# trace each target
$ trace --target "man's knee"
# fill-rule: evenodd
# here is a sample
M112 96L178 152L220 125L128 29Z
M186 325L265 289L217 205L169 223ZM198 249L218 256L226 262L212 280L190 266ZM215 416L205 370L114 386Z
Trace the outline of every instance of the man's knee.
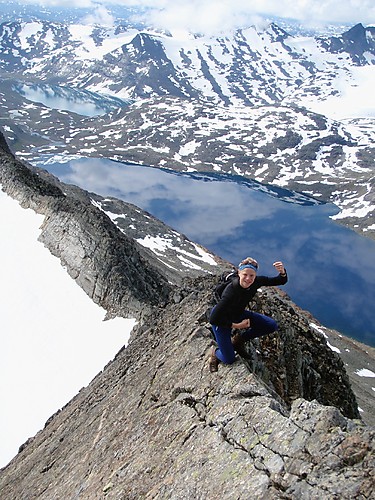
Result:
M263 335L268 334L275 332L278 328L278 325L276 321L272 318L268 316L263 316L263 318L261 318L261 322L259 323L258 328Z

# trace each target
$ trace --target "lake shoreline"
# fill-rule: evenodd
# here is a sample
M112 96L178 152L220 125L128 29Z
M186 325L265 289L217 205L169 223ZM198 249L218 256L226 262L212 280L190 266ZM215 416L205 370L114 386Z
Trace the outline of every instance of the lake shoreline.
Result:
M285 290L299 307L308 311L322 323L362 342L370 342L375 334L375 311L372 306L372 298L375 293L375 270L372 264L372 257L375 251L374 242L337 223L331 217L339 210L331 204L312 203L311 199L289 190L266 186L238 177L223 178L219 175L194 173L181 173L171 170L133 164L128 164L106 159L81 158L61 163L50 163L45 157L45 165L38 164L68 184L74 184L88 191L116 198L139 207L212 252L235 264L247 255L261 258L261 272L268 276L273 274L272 262L283 259L291 278Z

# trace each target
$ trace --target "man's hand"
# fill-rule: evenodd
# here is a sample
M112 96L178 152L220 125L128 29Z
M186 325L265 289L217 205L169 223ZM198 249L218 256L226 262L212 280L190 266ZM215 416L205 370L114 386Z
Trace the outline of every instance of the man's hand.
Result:
M276 261L278 262L274 262L273 265L280 274L285 274L285 269L283 263L280 261Z
M241 329L250 328L250 319L246 318L239 323L232 323L232 328L235 329Z

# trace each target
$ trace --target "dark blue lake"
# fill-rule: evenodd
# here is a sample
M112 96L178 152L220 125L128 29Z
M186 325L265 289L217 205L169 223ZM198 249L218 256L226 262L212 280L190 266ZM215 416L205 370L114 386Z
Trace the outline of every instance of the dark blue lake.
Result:
M261 274L274 275L273 261L283 260L289 274L289 283L283 288L298 306L309 311L324 325L339 331L371 346L375 346L375 309L374 305L375 289L375 242L360 236L354 232L333 222L330 217L339 211L333 204L320 204L304 196L271 186L263 186L239 177L222 178L213 174L181 173L96 159L79 159L68 163L40 164L65 182L75 184L87 190L106 196L113 196L132 203L144 209L196 242L235 264L248 255L258 259Z

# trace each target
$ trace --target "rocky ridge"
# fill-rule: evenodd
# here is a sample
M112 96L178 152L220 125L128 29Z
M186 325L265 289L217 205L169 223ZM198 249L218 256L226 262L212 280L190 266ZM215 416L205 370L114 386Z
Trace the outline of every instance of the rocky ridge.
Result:
M202 261L202 254L205 250L190 242L181 235L177 235L169 228L149 214L144 213L137 217L138 230L136 234L153 235L152 223L157 226L157 232L172 241L177 241L180 249L184 248L189 251L190 266L183 268L175 250L169 249L169 264L175 264L177 268L168 268L161 263L162 256L155 260L155 254L136 241L133 230L130 237L117 229L116 225L103 210L98 208L98 204L106 202L99 196L93 195L73 186L64 185L46 171L34 168L14 159L3 136L1 136L5 149L1 151L0 183L7 193L18 200L24 208L30 208L45 215L40 240L54 255L58 256L68 272L94 301L107 310L109 316L116 314L126 315L130 313L139 315L142 310L147 314L151 306L164 303L172 289L172 282L179 282L184 272L194 276L198 272L213 271L221 260L213 256L207 261ZM120 219L126 212L130 220L128 226L134 221L131 215L141 211L130 204L118 201L121 208ZM194 261L200 263L193 268Z
M253 304L255 309L271 315L279 322L279 333L248 344L248 356L231 366L220 366L217 375L207 371L207 352L213 342L207 323L207 312L212 305L212 289L216 279L214 274L226 264L217 259L217 263L197 272L196 277L181 278L181 270L175 269L176 281L164 277L165 262L155 265L155 256L124 233L126 224L119 229L101 209L93 205L91 195L77 188L64 185L46 173L30 168L13 157L2 140L0 182L3 189L23 205L46 215L41 240L59 257L70 273L92 298L105 307L111 315L136 315L139 320L127 348L122 350L88 386L47 422L45 428L21 447L19 454L0 473L0 490L4 499L101 498L278 498L370 498L374 491L373 429L360 421L357 403L341 358L327 346L324 336L311 326L311 318L277 289L264 290Z
M247 498L252 496L259 499L336 498L370 498L373 492L373 454L374 430L343 416L337 408L297 397L287 404L277 395L276 391L238 361L232 366L220 366L218 374L212 375L207 370L207 350L212 341L205 323L205 310L210 297L205 284L200 280L185 287L181 301L170 305L154 316L152 321L135 330L130 343L104 370L65 407L48 421L44 429L23 446L16 458L0 474L0 488L5 499L100 498L199 498Z

